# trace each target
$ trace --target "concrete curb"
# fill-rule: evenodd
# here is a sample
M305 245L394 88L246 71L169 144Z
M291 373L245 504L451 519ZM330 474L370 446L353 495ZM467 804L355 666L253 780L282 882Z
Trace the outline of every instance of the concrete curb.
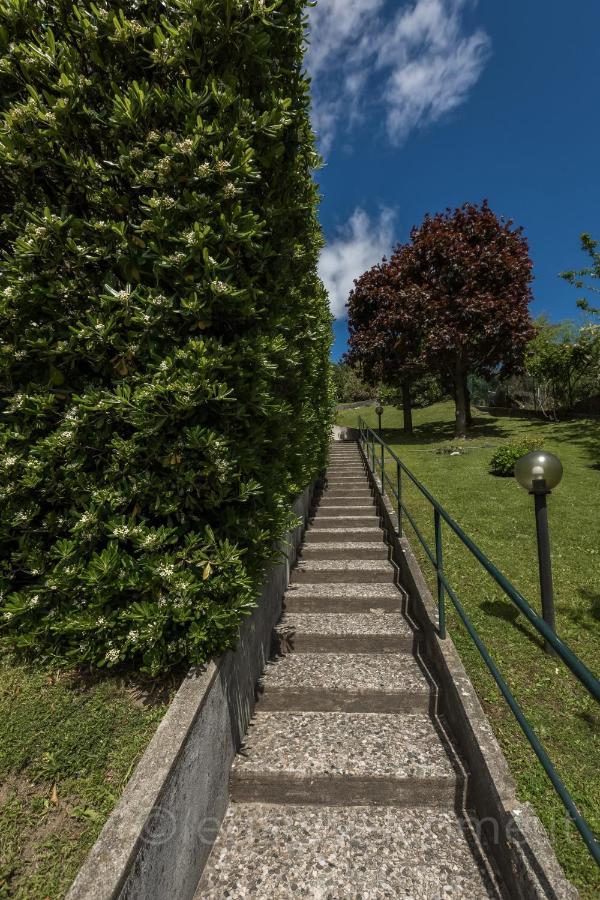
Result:
M290 571L296 559L315 493L319 485L319 480L303 492L293 504L293 511L303 521L281 544L284 561L271 568L254 613L242 624L237 648L210 662L203 670L190 670L68 893L66 900L186 900L192 898L228 805L230 768L250 721L255 701L256 685L270 654L272 631L281 614L283 594L288 586Z
M399 539L396 532L397 516L387 496L382 496L380 484L367 466L369 480L374 489L378 511L382 517L387 539L392 547L392 558L399 568L400 581L408 593L408 610L423 634L427 662L440 686L443 703L439 711L447 720L469 772L467 806L475 812L474 824L491 855L508 889L509 897L522 900L577 900L579 893L567 879L556 857L545 830L530 803L519 803L516 794L516 786L503 753L450 636L441 641L437 632L437 607L407 538Z

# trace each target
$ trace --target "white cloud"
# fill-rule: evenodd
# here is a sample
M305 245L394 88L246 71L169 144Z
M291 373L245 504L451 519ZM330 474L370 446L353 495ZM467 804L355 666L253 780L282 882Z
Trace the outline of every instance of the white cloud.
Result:
M321 254L319 265L319 273L329 294L331 311L336 319L344 318L346 314L345 306L355 278L380 261L382 257L390 252L393 240L394 211L383 207L377 220L373 222L364 210L357 208L344 227L339 230L337 237L326 245Z
M464 20L465 7L476 5L477 0L414 0L389 13L384 0L319 0L318 5L310 11L310 46L307 58L308 67L313 79L313 121L323 153L328 152L337 133L374 114L383 116L389 139L396 144L402 143L411 131L435 122L465 101L469 91L477 81L490 54L490 40L481 28L467 33Z

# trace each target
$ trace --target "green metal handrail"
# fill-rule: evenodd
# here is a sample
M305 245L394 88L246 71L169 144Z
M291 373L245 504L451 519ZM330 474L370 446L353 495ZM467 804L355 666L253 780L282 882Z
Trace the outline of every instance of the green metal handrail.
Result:
M438 634L443 640L446 636L446 618L445 597L449 597L458 614L562 802L576 826L595 861L600 865L600 847L592 830L577 808L570 793L557 772L515 697L489 653L484 643L444 573L443 558L442 521L446 523L494 580L579 680L594 699L600 702L600 682L571 649L554 632L513 585L487 557L447 512L441 504L412 473L380 436L359 416L359 442L369 467L376 480L378 467L381 474L380 482L382 496L387 485L396 502L398 538L403 536L403 517L408 520L436 573L438 609ZM404 473L433 507L434 517L435 553L429 546L403 500L402 479ZM396 464L395 483L385 469L386 451Z

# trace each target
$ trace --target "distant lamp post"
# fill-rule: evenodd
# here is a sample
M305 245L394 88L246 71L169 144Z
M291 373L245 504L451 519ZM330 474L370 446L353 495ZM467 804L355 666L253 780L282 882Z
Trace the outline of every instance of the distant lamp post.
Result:
M550 545L546 497L562 480L563 470L561 462L555 455L542 451L533 451L518 459L515 465L514 474L518 483L534 497L537 537L539 572L543 619L555 633L555 618ZM545 645L546 652L554 652L546 640Z
M382 434L382 425L381 421L384 408L381 399L377 399L377 404L375 408L375 411L378 417L378 429L380 438Z

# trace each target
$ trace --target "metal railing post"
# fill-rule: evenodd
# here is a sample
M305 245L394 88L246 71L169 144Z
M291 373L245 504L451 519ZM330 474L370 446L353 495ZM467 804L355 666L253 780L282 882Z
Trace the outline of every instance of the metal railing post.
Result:
M399 461L396 461L397 477L397 526L399 538L402 538L403 529L402 514L402 486L401 469Z
M434 508L434 523L435 537L436 559L437 591L438 597L438 628L440 638L445 639L446 635L445 606L445 592L442 578L443 574L443 554L442 539L441 518L438 510Z
M384 464L385 446L382 440L381 445L381 485L382 497L385 493L384 470Z

